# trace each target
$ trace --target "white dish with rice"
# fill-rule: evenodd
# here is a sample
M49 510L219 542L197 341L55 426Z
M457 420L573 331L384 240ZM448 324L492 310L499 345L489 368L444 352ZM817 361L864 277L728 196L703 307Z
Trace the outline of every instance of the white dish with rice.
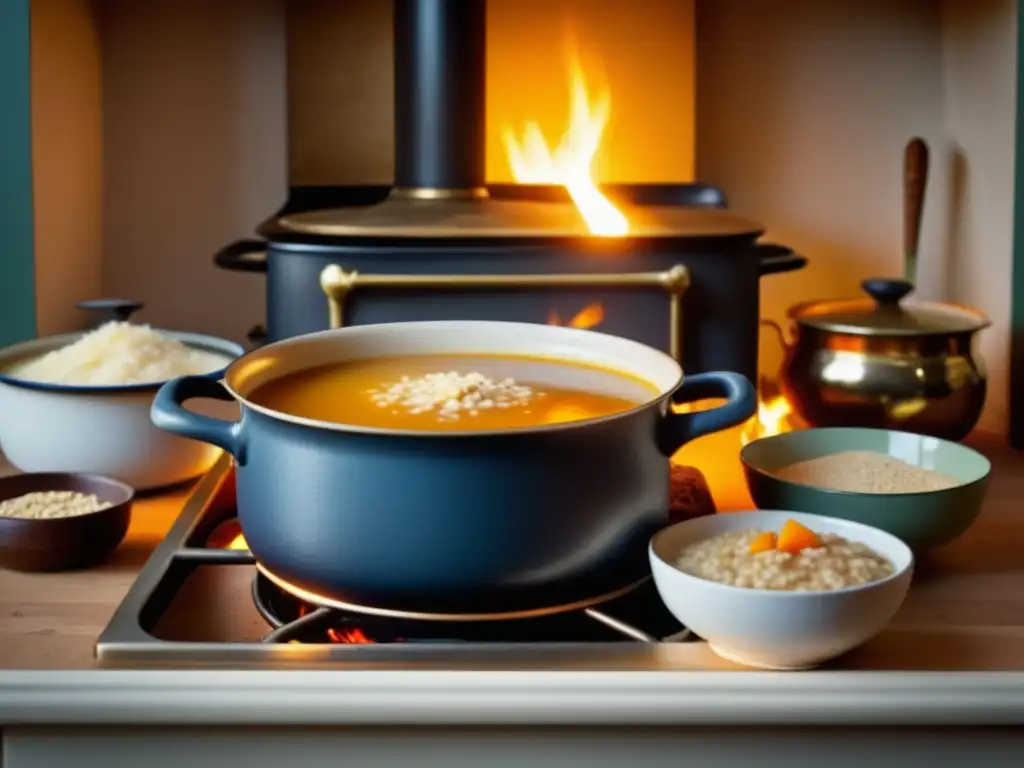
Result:
M907 594L913 570L912 551L894 535L857 523L804 513L762 510L749 512L727 513L688 520L660 531L650 542L650 561L654 580L662 600L677 619L706 641L718 655L741 664L770 669L809 669L852 650L880 632L896 613ZM816 535L818 541L790 550L781 547L784 528L789 522ZM778 544L754 553L750 548L761 534L775 534Z
M219 377L228 363L245 352L238 344L211 336L158 330L122 322L112 322L90 332L48 337L0 349L0 447L9 462L22 472L71 472L110 476L141 490L167 486L193 478L210 468L220 452L218 448L174 436L151 425L149 410L156 391L165 381L187 373ZM233 404L198 401L195 410L222 418L231 418L238 410Z

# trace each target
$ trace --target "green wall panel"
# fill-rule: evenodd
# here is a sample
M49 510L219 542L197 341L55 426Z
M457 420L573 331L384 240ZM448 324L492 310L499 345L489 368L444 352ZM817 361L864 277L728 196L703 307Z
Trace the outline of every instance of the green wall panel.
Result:
M0 92L2 99L0 110L0 231L3 235L0 250L0 346L34 337L36 333L32 186L30 88L30 0L0 0Z
M1024 41L1024 8L1018 8L1017 39L1017 59L1015 167L1014 226L1014 243L1012 283L1010 413L1010 432L1011 444L1018 449L1024 449L1024 58L1021 54L1021 48Z

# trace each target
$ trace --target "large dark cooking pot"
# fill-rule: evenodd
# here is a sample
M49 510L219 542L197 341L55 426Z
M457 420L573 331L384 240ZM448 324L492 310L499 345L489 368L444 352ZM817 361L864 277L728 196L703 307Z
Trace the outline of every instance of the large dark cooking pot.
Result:
M690 277L681 325L683 367L691 373L728 369L756 379L759 330L761 277L800 269L807 261L787 247L757 241L762 228L729 212L722 191L704 184L664 185L623 185L604 186L606 194L638 211L692 210L703 236L606 238L526 237L491 239L459 237L341 237L294 231L281 224L379 204L387 198L389 187L293 188L287 205L259 229L266 239L239 241L223 248L214 259L224 269L267 273L267 339L274 341L329 328L329 306L320 281L325 267L335 267L370 280L375 276L400 277L547 274L603 274L659 272L684 264ZM600 302L606 310L600 330L670 351L671 320L668 297L662 290L613 288L505 289L478 290L370 288L356 285L345 300L344 324L351 325L386 322L463 319L544 322L552 313L569 318L589 304ZM567 202L567 193L560 187L492 185L492 201Z
M154 424L170 432L220 446L236 457L239 521L250 548L269 577L298 593L305 591L334 603L446 614L493 614L565 605L611 593L649 576L646 550L649 538L668 521L669 467L666 459L691 439L741 423L755 412L755 391L747 379L735 373L706 373L685 378L672 357L637 342L594 332L528 323L442 321L369 325L317 333L270 344L239 359L228 368L222 383L199 377L178 378L160 389L151 411ZM247 399L259 385L286 374L335 361L376 355L478 353L527 355L590 363L625 372L652 383L658 390L633 409L607 417L520 430L435 432L371 429L308 420L269 410ZM184 410L185 401L201 397L239 401L243 415L240 422L221 421ZM686 415L670 413L670 400L688 401L721 396L729 402L715 409Z

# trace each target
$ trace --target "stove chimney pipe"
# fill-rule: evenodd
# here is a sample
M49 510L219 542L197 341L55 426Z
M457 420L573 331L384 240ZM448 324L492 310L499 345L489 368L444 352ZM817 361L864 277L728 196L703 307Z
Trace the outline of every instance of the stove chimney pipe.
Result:
M395 134L395 184L392 194L425 199L482 198L488 196L485 184L485 70L486 0L394 0Z

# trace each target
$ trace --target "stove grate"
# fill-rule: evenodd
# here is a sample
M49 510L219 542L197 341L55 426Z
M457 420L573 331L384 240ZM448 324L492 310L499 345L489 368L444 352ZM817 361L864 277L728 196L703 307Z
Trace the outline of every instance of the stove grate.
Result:
M690 632L676 623L658 603L652 587L646 583L600 608L588 607L561 614L511 620L467 622L433 621L410 618L379 617L308 604L281 589L259 572L252 581L252 597L258 611L273 629L260 641L264 644L322 642L325 637L332 643L351 644L396 643L539 642L589 641L680 642L690 639Z
M238 535L233 464L226 455L195 487L175 524L148 560L94 647L97 660L104 666L219 666L268 668L380 664L447 668L567 668L634 668L637 664L668 663L663 649L651 658L651 650L698 639L670 616L650 580L612 600L560 614L501 621L434 621L373 616L308 604L271 582L257 567L256 559L246 547L231 547L232 536ZM222 635L194 635L196 600L214 603L218 611L246 613L244 640L224 640ZM188 627L188 633L167 630L168 625Z

